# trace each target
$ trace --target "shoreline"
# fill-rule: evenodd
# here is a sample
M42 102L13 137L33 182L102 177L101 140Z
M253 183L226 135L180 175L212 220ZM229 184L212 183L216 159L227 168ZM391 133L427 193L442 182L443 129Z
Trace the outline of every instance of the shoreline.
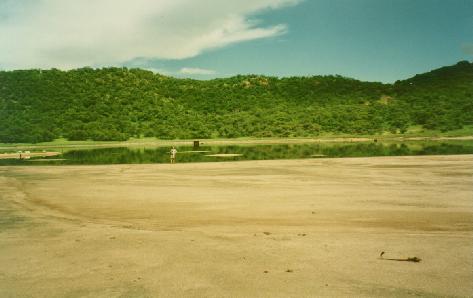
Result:
M205 146L238 145L267 145L290 144L330 143L372 142L395 142L418 141L466 141L473 140L473 136L458 136L454 137L442 136L437 136L433 137L429 136L382 137L381 137L371 136L373 137L357 137L305 138L281 138L243 139L204 139L172 140L131 140L120 142L88 143L80 143L68 142L57 144L52 143L34 144L24 144L0 145L0 150L38 149L45 148L91 148L114 147L128 147L145 146L149 147L182 146L192 146L194 141L200 141L200 144Z
M26 153L22 152L24 153L0 153L0 160L5 159L29 159L32 157L49 157L61 155L61 153L59 152L34 152Z

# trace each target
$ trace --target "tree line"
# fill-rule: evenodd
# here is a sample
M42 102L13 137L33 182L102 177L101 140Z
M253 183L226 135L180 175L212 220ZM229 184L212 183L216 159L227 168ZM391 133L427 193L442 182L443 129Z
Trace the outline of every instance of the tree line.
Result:
M322 76L281 78L255 75L244 75L205 81L168 77L141 69L113 68L92 69L84 68L67 71L56 70L28 70L0 71L0 142L22 142L33 143L47 141L62 137L71 140L126 140L132 137L154 137L166 139L257 137L313 137L322 133L373 134L385 132L404 133L410 125L421 125L427 129L454 130L473 123L473 64L464 60L455 65L442 68L391 84L364 82L340 76Z

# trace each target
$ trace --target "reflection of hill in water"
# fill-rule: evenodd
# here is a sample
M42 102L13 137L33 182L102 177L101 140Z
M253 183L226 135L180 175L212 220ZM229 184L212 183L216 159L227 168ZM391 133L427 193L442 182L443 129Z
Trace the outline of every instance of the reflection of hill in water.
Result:
M387 156L432 155L473 154L473 141L451 141L447 142L417 142L395 143L331 143L309 144L264 145L246 146L202 146L194 154L191 147L178 147L177 163L200 162L213 162L247 160L294 159L319 157L354 157ZM51 164L126 164L157 163L169 163L169 148L165 147L153 148L134 148L122 147L120 148L106 148L69 151L62 156L65 160L57 160L46 163ZM0 164L45 164L46 162L36 163L21 161L1 161ZM218 158L207 156L214 154L241 154L241 156Z

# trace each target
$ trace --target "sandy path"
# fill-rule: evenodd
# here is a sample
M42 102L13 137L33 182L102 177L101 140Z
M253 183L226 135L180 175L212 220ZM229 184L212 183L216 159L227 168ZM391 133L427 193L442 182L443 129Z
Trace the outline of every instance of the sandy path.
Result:
M473 287L473 155L457 156L398 157L211 163L164 165L149 165L0 167L0 297L303 297L326 296L469 296ZM420 257L421 263L384 261L377 258L382 250L386 257Z

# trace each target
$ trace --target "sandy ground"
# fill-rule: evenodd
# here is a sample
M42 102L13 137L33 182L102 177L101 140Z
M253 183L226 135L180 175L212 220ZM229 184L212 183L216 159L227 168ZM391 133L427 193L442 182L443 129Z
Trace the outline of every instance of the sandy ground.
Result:
M473 294L473 155L454 156L357 158L151 165L0 167L0 297L298 297L343 296L347 297L468 296ZM419 257L421 263L399 262L379 259L380 251L385 251L385 258Z

